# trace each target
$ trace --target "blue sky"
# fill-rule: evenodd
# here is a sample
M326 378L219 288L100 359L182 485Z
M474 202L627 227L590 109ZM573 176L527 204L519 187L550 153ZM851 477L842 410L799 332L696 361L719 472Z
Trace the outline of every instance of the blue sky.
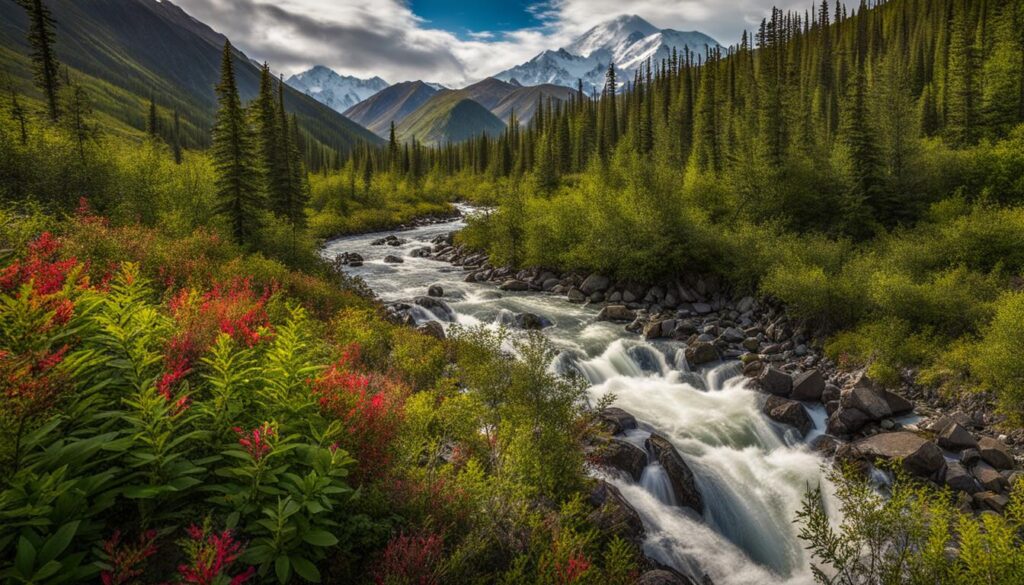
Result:
M191 15L229 37L233 43L257 61L267 61L275 71L290 75L321 64L343 74L364 78L379 76L391 83L409 80L424 80L459 87L525 62L544 50L567 46L574 38L594 26L624 14L637 14L660 28L700 31L727 45L738 41L743 30L753 30L774 5L803 11L811 6L811 0L298 0L164 0L174 2Z
M541 26L542 22L536 17L536 11L530 8L537 3L520 0L497 1L469 0L411 0L410 6L414 14L424 19L429 26L449 31L463 38L472 38L471 33L500 33Z

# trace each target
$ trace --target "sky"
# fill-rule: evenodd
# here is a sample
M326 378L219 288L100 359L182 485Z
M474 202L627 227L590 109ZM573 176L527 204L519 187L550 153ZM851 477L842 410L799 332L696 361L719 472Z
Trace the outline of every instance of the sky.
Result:
M378 75L390 83L416 79L460 87L524 62L544 50L562 48L587 29L622 14L637 14L660 28L704 31L724 45L736 43L744 29L753 30L774 4L786 8L810 8L811 1L775 0L298 0L171 0L195 17L227 36L252 59L269 62L273 70L289 75L322 64L342 74L366 78Z

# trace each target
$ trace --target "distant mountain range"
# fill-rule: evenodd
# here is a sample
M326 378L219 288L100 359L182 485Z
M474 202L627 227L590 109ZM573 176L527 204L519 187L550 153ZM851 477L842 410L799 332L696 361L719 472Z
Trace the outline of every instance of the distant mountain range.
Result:
M703 55L706 50L720 47L719 43L709 36L696 31L688 32L657 28L639 16L629 15L619 17L594 27L579 37L568 46L561 49L544 51L529 61L495 75L497 79L532 86L547 84L576 87L579 80L583 81L584 88L588 93L602 90L609 63L614 63L619 74L619 81L626 82L649 58L654 65L670 57L673 49L680 53L687 50Z
M144 129L149 97L153 96L162 110L179 110L194 145L201 145L207 140L216 109L214 86L219 81L221 54L226 38L169 1L137 0L46 0L56 22L56 49L59 60L72 68L72 74L90 89L95 109L127 127ZM314 140L343 152L361 142L382 143L379 137L326 106L296 90L286 86L285 101L287 110L297 116L301 126ZM15 2L0 2L0 58L14 81L28 90L32 85L25 38L27 20L24 9ZM240 94L244 101L252 99L258 91L259 67L241 52L235 51L235 70Z
M360 102L386 88L390 85L378 76L368 79L362 79L351 76L343 76L322 65L318 65L306 71L292 76L285 80L287 84L337 111L342 113Z

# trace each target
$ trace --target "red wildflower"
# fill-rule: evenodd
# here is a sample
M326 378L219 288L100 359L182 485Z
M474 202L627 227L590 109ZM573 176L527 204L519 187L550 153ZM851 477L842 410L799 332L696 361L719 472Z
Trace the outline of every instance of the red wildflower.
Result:
M212 585L223 580L217 578L228 576L231 568L241 555L244 549L243 544L235 540L232 532L228 529L220 533L212 532L207 528L192 525L188 529L189 540L184 544L191 563L179 565L178 570L183 582L201 585ZM240 585L250 580L255 574L254 567L249 567L244 571L231 578L230 585Z
M591 567L591 563L584 555L577 553L569 558L565 563L556 562L556 570L559 585L569 585L577 582L588 572Z
M443 539L439 534L411 535L402 534L391 539L388 543L374 571L374 580L377 585L396 582L424 585L435 585L440 583L437 573L437 567L443 556Z
M130 583L143 574L144 570L141 566L146 559L154 555L158 551L155 542L157 533L154 529L141 534L136 544L130 545L121 542L121 532L117 530L103 543L103 549L109 568L100 572L102 585L121 585Z
M269 423L264 423L259 427L249 430L245 430L239 427L233 429L239 437L238 443L246 449L252 459L257 462L262 461L273 449L273 445L268 441L277 436L277 430Z

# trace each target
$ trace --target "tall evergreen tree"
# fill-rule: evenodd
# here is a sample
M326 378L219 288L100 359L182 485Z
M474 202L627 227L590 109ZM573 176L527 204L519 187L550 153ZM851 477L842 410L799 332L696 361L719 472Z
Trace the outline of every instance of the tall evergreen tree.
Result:
M175 163L180 165L183 159L182 148L181 129L180 124L179 113L176 108L173 113L172 144L172 152Z
M226 41L223 50L219 83L216 87L218 109L212 133L212 147L211 152L216 173L217 200L216 211L227 219L234 239L240 243L250 243L259 226L259 212L262 205L259 184L259 177L251 132L237 89L233 60L233 51L230 41Z
M157 108L154 98L150 96L146 128L146 132L149 137L154 140L159 138L159 122Z
M29 19L28 40L30 47L34 78L45 97L48 117L52 121L57 121L60 115L59 92L61 82L59 78L60 65L57 60L55 49L55 23L49 10L42 0L20 0L23 6L27 10Z

